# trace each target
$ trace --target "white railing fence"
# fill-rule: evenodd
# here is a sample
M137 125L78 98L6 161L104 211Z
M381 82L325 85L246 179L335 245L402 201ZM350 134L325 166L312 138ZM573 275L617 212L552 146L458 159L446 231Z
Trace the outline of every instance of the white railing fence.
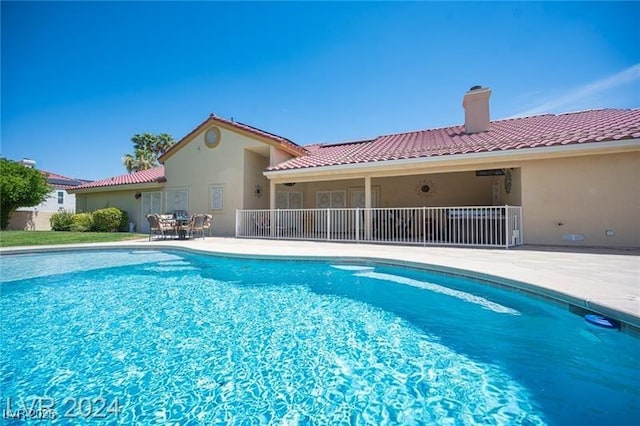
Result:
M507 247L523 244L522 233L522 214L521 207L513 206L497 206L483 207L474 206L466 207L371 208L315 209L241 210L236 211L236 238L259 238L394 243L406 244Z

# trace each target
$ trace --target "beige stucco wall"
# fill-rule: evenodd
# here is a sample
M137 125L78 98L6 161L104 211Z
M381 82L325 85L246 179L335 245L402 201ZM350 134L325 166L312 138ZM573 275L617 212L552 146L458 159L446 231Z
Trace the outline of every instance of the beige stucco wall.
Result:
M500 205L521 206L522 201L521 170L518 166L518 168L510 168L509 170L511 173L511 179L512 183L510 192L507 193L505 187L505 176L495 177L497 181L501 191L500 200Z
M268 208L268 182L264 179L265 195L259 200L252 200L255 179L266 167L268 160L260 161L254 156L260 156L252 152L245 153L246 150L255 149L262 150L266 144L220 127L221 136L219 144L214 148L207 147L204 142L204 130L165 161L165 176L167 180L165 190L180 189L189 189L189 214L204 213L213 215L212 234L216 236L235 236L235 210L245 208L244 203L250 200L250 206L265 201L264 208ZM224 189L222 210L211 210L210 191L212 185L221 185ZM245 170L245 161L248 168L259 167L258 171ZM249 190L250 194L245 195Z
M76 194L76 204L78 212L92 212L96 210L108 207L117 207L127 212L129 220L136 223L136 232L143 232L142 224L146 219L142 217L142 203L141 198L136 200L135 195L138 192L155 191L161 191L163 188L156 188L154 189L143 189L101 192L97 192L88 194Z
M277 148L271 145L270 150L270 156L269 165L272 166L279 164L292 158L294 157L292 155Z
M12 230L28 230L49 231L51 230L50 219L55 212L36 211L15 211L11 216L7 229Z
M372 179L372 186L380 185L381 191L381 207L420 207L459 206L492 205L491 185L494 177L476 177L474 172L460 172L454 173L419 175ZM423 184L427 184L431 189L425 196L418 190Z
M269 166L269 159L251 151L244 150L244 198L243 209L269 209L269 182L262 172ZM260 193L258 196L256 186L260 186Z
M522 199L525 243L530 244L542 244L588 246L640 247L640 152L627 153L522 162ZM563 235L576 234L584 235L584 241L565 241ZM605 236L606 230L613 230L614 236Z

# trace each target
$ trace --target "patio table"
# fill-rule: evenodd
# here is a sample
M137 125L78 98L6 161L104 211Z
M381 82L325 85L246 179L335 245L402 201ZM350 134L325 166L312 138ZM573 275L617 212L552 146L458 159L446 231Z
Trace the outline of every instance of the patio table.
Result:
M189 218L180 217L182 218L178 218L174 219L174 226L175 232L179 240L180 239L186 239L187 237L187 226L189 222Z

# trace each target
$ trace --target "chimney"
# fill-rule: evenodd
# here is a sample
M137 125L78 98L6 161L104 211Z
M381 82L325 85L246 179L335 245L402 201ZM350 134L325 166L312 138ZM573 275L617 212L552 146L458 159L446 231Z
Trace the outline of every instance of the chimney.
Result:
M17 162L21 164L24 166L31 168L35 168L36 162L33 160L25 158Z
M489 130L490 117L489 108L489 99L491 95L491 89L480 86L473 86L465 95L463 99L463 106L465 110L465 132L468 134L482 132Z

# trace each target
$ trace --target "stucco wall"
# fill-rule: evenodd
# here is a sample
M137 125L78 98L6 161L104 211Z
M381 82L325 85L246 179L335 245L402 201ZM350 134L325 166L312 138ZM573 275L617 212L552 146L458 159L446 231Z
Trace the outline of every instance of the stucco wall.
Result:
M372 179L372 185L381 185L381 207L459 206L470 205L492 205L491 186L494 177L476 177L474 172L461 172L455 173L419 175ZM426 183L431 189L425 195L418 189Z
M8 229L13 230L42 230L44 231L51 230L50 222L49 220L53 213L63 210L69 212L76 213L76 198L75 194L70 194L64 189L55 189L48 194L46 199L40 204L36 206L19 208L14 212L8 225ZM58 203L58 192L64 192L62 205Z
M189 214L208 213L213 215L212 233L216 236L235 236L235 210L244 208L245 192L250 190L253 197L252 183L248 180L245 185L245 150L252 148L264 148L264 143L225 129L220 127L220 143L214 148L207 147L204 142L204 131L193 139L165 161L166 191L175 188L189 188ZM212 185L221 185L224 189L222 210L211 210L210 194ZM247 154L250 168L259 163L252 155ZM267 167L260 164L259 174ZM266 190L265 197L268 197L268 184L265 183ZM254 173L246 171L251 175Z
M48 194L46 199L43 202L36 206L18 208L17 211L31 211L54 212L60 211L62 210L70 212L75 212L76 206L75 194L70 194L64 189L55 189ZM58 203L58 192L63 192L63 203Z
M122 191L118 191L100 192L88 194L76 194L76 198L78 211L89 212L108 207L117 207L126 211L130 221L136 222L136 231L143 232L142 226L142 222L146 220L142 215L141 211L142 207L142 203L141 199L136 199L134 195L142 190L126 190Z
M51 230L50 219L54 212L46 211L15 211L12 215L8 225L7 229L12 230L28 230L49 231Z
M269 180L263 175L263 171L269 166L269 159L246 149L244 152L244 209L269 209ZM256 186L260 185L260 193L258 197Z
M521 206L522 201L521 180L521 168L511 168L507 170L509 170L511 174L511 187L509 192L507 194L505 187L505 176L496 177L496 182L497 181L501 191L501 200L500 204L502 205Z
M522 162L522 199L525 243L530 244L629 247L640 247L640 152L629 153ZM584 235L584 241L566 241L563 237L571 234ZM606 236L607 229L613 231L614 236Z

